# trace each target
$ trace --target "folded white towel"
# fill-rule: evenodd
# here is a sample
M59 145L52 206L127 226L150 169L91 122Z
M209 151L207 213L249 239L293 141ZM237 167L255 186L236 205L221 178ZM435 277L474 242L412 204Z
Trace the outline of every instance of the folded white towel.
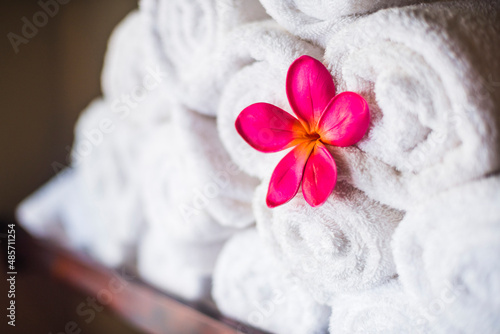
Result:
M276 333L326 333L330 311L329 307L319 305L312 298L300 285L297 279L287 273L281 265L273 256L272 251L263 244L255 229L250 229L238 233L227 242L217 260L214 276L213 297L219 309L226 315L252 326ZM241 326L240 332L245 332L245 326Z
M500 277L500 265L498 258L500 251L500 218L498 214L500 203L500 178L495 176L451 189L434 197L429 198L427 202L417 206L409 211L395 233L393 244L395 260L402 284L415 296L422 299L427 307L430 319L444 319L449 329L446 333L494 333L500 330Z
M364 290L382 284L396 275L390 244L391 236L402 217L402 213L370 199L360 191L346 184L338 183L333 193L325 204L316 208L311 208L303 198L301 192L288 203L273 209L267 208L265 199L269 183L265 182L257 188L254 206L258 229L264 240L274 248L280 259L304 284L319 302L329 304L338 292Z
M353 22L359 15L376 11L383 8L402 6L414 3L426 2L431 0L374 0L370 1L354 0L261 0L263 5L271 16L279 23L289 31L298 36L319 45L324 46L327 40L340 29L349 23Z
M88 228L93 231L93 236L89 251L99 260L110 266L117 266L132 259L132 252L135 246L143 219L138 198L137 177L135 170L136 155L141 151L140 133L134 132L127 124L117 119L106 102L100 100L93 103L83 112L78 121L75 131L75 140L72 151L73 165L75 169L75 176L79 181L81 188L81 199L91 212L95 213L95 218L88 222Z
M369 102L372 114L372 125L366 137L354 148L338 149L339 178L347 180L373 198L401 209L408 209L431 194L500 169L499 140L500 116L500 94L496 93L500 85L500 64L497 56L500 52L500 36L499 3L490 1L448 1L416 6L384 10L361 18L328 41L325 58L335 78L339 91L348 90L355 91L365 96Z
M366 291L349 294L343 294L335 298L330 321L330 333L361 334L391 334L410 333L414 334L427 333L439 333L436 323L429 324L425 319L425 314L421 313L421 307L416 300L414 300L407 295L397 280L393 280L379 287Z
M216 110L221 88L224 84L229 64L225 59L221 58L220 50L226 42L225 36L232 28L245 23L259 20L268 17L258 0L142 0L140 8L146 20L148 55L154 63L159 63L168 75L170 84L169 93L177 95L182 102L192 109L205 114L214 115Z
M285 93L285 79L288 68L293 61L300 56L306 54L319 58L321 53L319 49L286 32L274 22L262 22L257 24L250 24L235 30L231 36L228 45L233 46L227 52L240 59L247 64L231 78L224 89L217 115L218 129L221 140L234 162L247 173L262 179L269 176L280 159L284 156L285 152L267 154L256 151L246 143L236 131L234 123L237 117L244 108L256 102L267 102L277 105L287 111L291 112Z
M203 242L188 242L171 238L169 231L162 226L151 225L139 243L137 254L137 269L141 278L153 285L169 293L190 301L205 301L210 299L211 277L217 256L223 246L222 242L207 243Z

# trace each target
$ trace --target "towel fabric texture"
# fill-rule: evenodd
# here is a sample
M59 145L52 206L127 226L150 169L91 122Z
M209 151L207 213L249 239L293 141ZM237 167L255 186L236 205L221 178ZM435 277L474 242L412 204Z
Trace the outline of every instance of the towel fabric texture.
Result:
M140 276L155 287L186 301L214 302L223 314L241 322L240 333L254 327L275 333L408 333L467 334L500 332L500 177L500 1L334 0L143 0L116 28L110 39L102 73L103 96L86 107L77 122L70 166L20 204L17 219L33 234L88 254L109 267L135 266ZM286 96L285 82L289 64L304 54L320 60L331 73L337 92L352 91L362 95L369 104L371 120L366 136L353 147L328 147L337 164L338 176L336 187L323 206L311 208L299 192L290 202L270 210L265 201L271 173L287 151L267 154L255 151L237 133L234 120L245 107L258 102L270 102L294 116Z

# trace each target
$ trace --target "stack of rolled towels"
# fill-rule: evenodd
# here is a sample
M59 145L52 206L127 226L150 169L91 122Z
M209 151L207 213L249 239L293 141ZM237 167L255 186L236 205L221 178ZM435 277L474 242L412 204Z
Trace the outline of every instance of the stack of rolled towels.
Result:
M85 252L108 267L133 266L143 280L185 301L213 302L222 314L239 322L238 332L245 333L252 327L275 333L500 333L500 1L333 0L141 0L138 9L128 15L111 35L102 75L103 96L92 103L82 113L76 126L70 166L18 206L18 220L35 236L54 239L66 247ZM330 71L338 91L356 91L368 101L372 119L367 134L356 146L330 149L338 165L338 184L324 205L314 208L307 205L301 193L284 205L270 210L265 199L271 173L285 152L266 154L255 151L238 134L233 123L242 109L256 102L269 102L291 113L286 97L285 82L288 66L303 54L319 59Z

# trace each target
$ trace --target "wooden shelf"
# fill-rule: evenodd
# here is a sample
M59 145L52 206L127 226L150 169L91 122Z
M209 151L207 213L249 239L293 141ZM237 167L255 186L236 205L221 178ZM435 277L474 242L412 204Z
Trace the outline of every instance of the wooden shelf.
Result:
M232 334L236 333L257 334L265 334L263 332L224 317L213 307L201 304L191 304L180 300L156 289L141 281L137 275L126 269L112 270L96 262L85 255L52 244L46 241L32 239L29 243L30 253L35 255L40 262L47 267L51 275L58 280L92 296L100 297L102 302L126 322L139 330L147 333L204 334Z

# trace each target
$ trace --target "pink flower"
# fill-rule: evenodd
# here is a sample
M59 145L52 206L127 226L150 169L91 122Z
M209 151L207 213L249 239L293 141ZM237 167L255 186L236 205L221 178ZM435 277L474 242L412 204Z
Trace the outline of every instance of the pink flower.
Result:
M266 103L256 103L249 106L240 113L235 123L236 129L246 142L258 151L265 152L275 152L294 147L278 164L271 177L266 200L268 207L272 208L286 203L296 195L301 183L304 197L307 203L313 207L321 205L325 202L335 187L337 176L336 164L326 145L345 147L353 145L364 136L369 126L370 116L368 105L364 98L353 92L344 92L335 96L335 87L331 75L321 62L309 56L301 56L292 63L288 71L286 81L286 93L291 107L298 119L274 105Z

